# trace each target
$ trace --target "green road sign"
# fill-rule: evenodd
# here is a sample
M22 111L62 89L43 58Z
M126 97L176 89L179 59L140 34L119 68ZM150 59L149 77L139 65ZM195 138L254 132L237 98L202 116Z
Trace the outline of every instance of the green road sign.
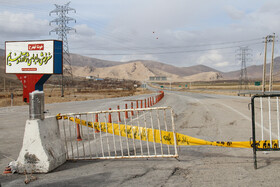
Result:
M164 88L164 86L159 86L162 88Z
M256 81L255 84L255 86L260 86L261 84L261 82L260 81Z

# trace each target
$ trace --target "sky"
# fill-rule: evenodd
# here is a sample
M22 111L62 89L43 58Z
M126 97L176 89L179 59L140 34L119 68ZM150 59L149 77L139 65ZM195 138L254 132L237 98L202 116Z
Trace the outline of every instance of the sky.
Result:
M69 52L96 58L115 61L146 60L157 61L181 67L187 67L195 65L205 65L223 72L233 71L241 69L240 52L240 47L249 47L246 66L263 64L264 58L264 37L275 33L276 37L274 56L280 56L280 45L278 36L280 32L280 0L274 0L159 0L72 0L69 6L77 11L68 12L68 16L74 18L76 22L72 21L68 23L69 27L75 28L77 32L71 31L68 35ZM69 2L64 0L0 0L0 48L5 49L5 41L12 41L58 39L56 33L48 33L58 25L48 23L52 20L57 18L57 14L48 14L56 8L54 4L63 5ZM267 61L271 62L272 50L272 43L268 43L268 52Z

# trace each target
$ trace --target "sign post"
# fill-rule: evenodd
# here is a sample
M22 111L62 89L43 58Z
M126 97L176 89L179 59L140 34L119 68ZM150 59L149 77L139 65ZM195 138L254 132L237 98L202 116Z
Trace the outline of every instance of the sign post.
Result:
M23 85L23 101L29 103L29 93L30 93L36 90L43 91L43 85L48 79L52 74L63 74L63 46L62 41L54 40L44 40L42 41L23 41L11 42L7 41L5 44L6 54L6 73L12 74L16 74L16 75Z

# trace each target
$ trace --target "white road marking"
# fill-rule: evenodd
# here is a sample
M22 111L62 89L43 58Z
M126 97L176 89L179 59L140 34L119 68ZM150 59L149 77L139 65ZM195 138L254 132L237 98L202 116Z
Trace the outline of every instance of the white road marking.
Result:
M251 117L249 117L237 110L233 108L232 107L222 103L219 103L219 104L224 106L235 112L240 115L246 119L250 121L252 120ZM266 132L269 133L270 133L269 129L268 129L264 127L263 127ZM261 126L258 122L254 123L259 127L261 128ZM276 137L278 136L274 133L271 134L275 137Z

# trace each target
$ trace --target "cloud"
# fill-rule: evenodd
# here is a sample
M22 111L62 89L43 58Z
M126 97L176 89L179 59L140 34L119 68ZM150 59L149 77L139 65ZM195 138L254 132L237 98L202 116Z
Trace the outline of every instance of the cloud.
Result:
M280 30L279 20L280 16L280 0L272 0L262 1L248 0L244 1L240 0L232 1L216 0L207 1L203 0L192 1L188 0L131 0L97 1L83 0L78 2L72 1L70 6L76 9L78 13L69 15L77 20L76 24L69 24L76 29L77 33L72 32L68 35L70 51L76 53L109 60L124 61L138 59L155 60L179 66L189 66L197 64L203 64L224 71L241 69L235 59L235 50L240 46L249 46L254 52L252 63L261 64L263 56L257 55L263 52L262 37L272 33ZM46 39L58 37L54 34L48 35L51 28L48 23L52 18L47 14L56 7L51 4L58 1L51 0L51 3L41 0L31 0L36 3L25 4L18 0L11 0L16 5L9 5L8 0L0 9L0 39L5 40ZM239 41L246 40L258 37L258 40L250 42L231 43L222 45L216 43L226 43L232 41ZM280 50L275 49L275 56L280 55ZM186 51L178 53L171 53L175 51ZM116 55L118 54L132 54L130 55Z
M33 14L29 13L30 14L15 13L4 11L5 12L0 12L0 36L4 38L15 38L17 39L23 37L30 37L34 38L35 37L39 37L43 35L48 35L49 27L48 21L46 20L37 19Z
M205 65L210 64L217 63L217 61L220 61L224 58L223 57L221 54L220 55L218 51L211 51L209 52L208 52L203 55L199 58L197 63L199 64L203 64Z
M220 62L213 65L216 67L227 67L229 64L229 62L225 61L226 62Z
M231 18L235 20L239 20L243 18L244 18L245 14L245 12L236 8L232 6L226 6L225 9L227 13Z
M90 28L88 25L84 24L78 24L80 25L75 25L74 27L77 31L78 35L90 37L94 36L96 34L94 30L95 29Z
M208 66L215 68L217 68L219 70L226 70L234 65L228 61L230 59L228 58L227 58L218 51L217 50L213 50L205 53L198 58L197 63L198 64L200 64Z

